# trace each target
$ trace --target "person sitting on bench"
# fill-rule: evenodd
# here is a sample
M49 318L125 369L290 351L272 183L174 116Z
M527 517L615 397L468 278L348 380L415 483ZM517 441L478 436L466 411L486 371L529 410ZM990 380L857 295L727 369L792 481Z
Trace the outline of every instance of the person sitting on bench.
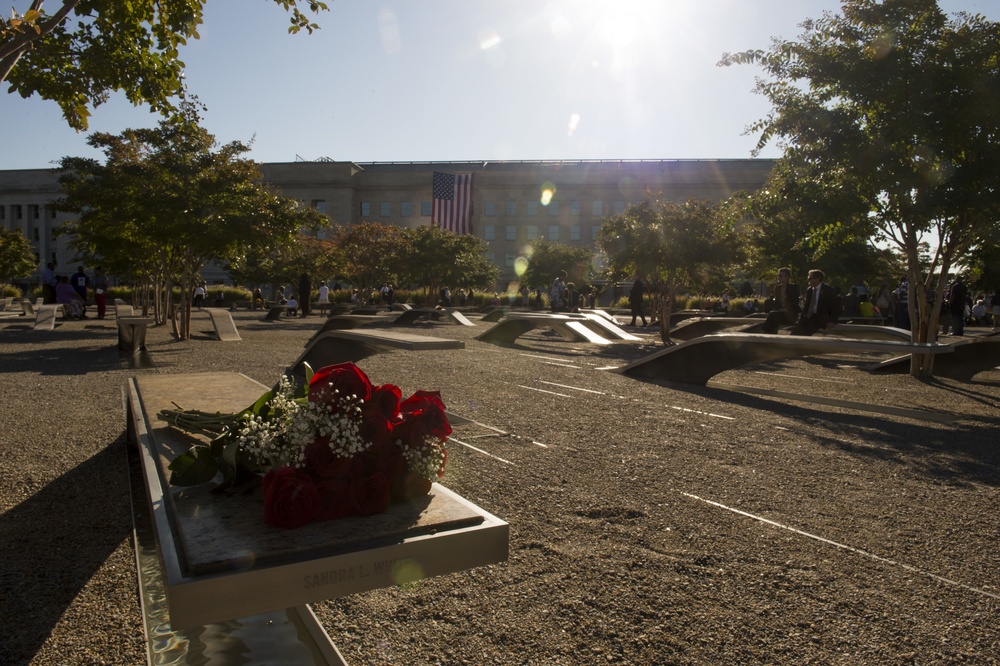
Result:
M789 268L780 268L778 272L778 283L775 287L772 299L774 309L770 311L761 330L765 333L776 334L782 325L793 325L801 310L799 299L800 295L798 286L790 283L791 272Z
M813 268L808 274L809 288L806 292L803 309L798 322L793 330L793 335L799 335L810 336L822 329L834 329L840 314L840 300L832 288L824 283L825 276L822 271Z
M298 309L298 303L296 299L294 293L290 297L284 304L286 308L286 316L296 316Z

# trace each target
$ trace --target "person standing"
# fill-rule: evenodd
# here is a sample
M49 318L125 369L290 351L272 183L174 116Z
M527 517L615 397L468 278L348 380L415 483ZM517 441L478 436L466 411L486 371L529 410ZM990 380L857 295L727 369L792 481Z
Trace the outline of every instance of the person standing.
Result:
M307 273L303 272L299 280L298 291L299 301L299 307L302 313L301 317L307 317L310 313L311 289L311 284L310 279Z
M772 334L777 333L780 327L784 325L794 325L801 311L799 287L790 283L791 272L789 268L780 268L777 275L778 283L775 287L772 298L775 309L769 313L761 330L766 333Z
M318 303L319 311L321 315L325 314L328 306L329 306L329 288L325 283L321 283L318 294Z
M629 301L632 319L630 323L631 327L635 325L637 316L641 319L643 328L647 325L646 319L644 315L643 306L643 302L645 294L645 289L642 280L637 276L629 293Z
M833 329L837 322L840 312L840 305L839 300L832 287L824 283L825 274L816 268L808 272L808 281L810 286L807 290L801 314L792 334L810 336L823 329Z
M57 280L55 272L55 262L48 262L43 272L43 303L48 304L56 303L56 290Z
M564 269L555 278L552 283L550 290L550 307L553 312L565 310L566 305L567 287L565 281L568 275Z
M104 275L102 267L99 266L94 269L93 290L94 288L94 298L97 309L97 315L98 319L104 319L106 314L107 295L109 287L108 277Z
M966 303L968 296L968 291L962 280L961 274L956 276L950 287L949 292L948 304L952 320L953 335L958 336L963 336L964 332Z
M910 321L908 305L908 298L909 284L907 279L903 278L900 282L898 288L892 292L892 301L894 317L894 326L901 329L910 330L911 325Z
M81 317L86 319L86 305L88 294L88 289L90 286L90 279L86 274L83 266L80 266L75 274L70 278L70 284L82 300L84 305L82 311Z

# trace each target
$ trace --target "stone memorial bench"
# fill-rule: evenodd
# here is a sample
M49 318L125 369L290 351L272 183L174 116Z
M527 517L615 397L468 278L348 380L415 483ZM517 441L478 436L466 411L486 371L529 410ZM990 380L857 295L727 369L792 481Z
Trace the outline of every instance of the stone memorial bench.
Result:
M477 340L497 344L514 344L518 338L529 331L545 328L551 329L563 339L570 342L588 342L596 344L611 344L608 340L590 328L582 318L558 313L510 313L489 329L477 336Z
M283 315L287 314L287 307L279 305L277 306L271 306L268 312L266 316L265 314L264 320L269 321L276 321L280 319Z
M217 339L221 341L240 341L241 337L238 332L230 312L226 310L217 308L206 308L203 312L207 312L212 322Z
M890 354L945 354L955 352L951 345L932 343L913 343L901 341L846 338L830 336L799 336L750 333L720 333L696 338L670 347L613 370L621 374L682 383L705 385L717 373L776 360L832 353L880 352Z
M670 330L669 335L672 339L684 341L734 328L741 328L741 332L759 332L764 323L759 319L752 319L744 317L735 318L723 317L707 317L701 316L682 320Z
M946 343L954 349L953 353L935 358L933 366L933 376L949 378L968 383L978 373L1000 367L1000 337L988 335L964 338ZM911 358L908 354L880 362L869 370L904 373L909 371Z
M152 618L149 604L142 603L149 646L172 642L171 663L203 663L206 634L214 637L213 647L243 658L256 644L267 645L270 662L243 659L237 663L271 663L276 653L290 659L304 648L320 663L343 664L343 659L307 604L314 602L398 585L400 570L420 571L420 577L432 577L505 561L509 553L509 528L506 523L436 483L427 497L415 502L394 504L383 514L314 523L287 531L264 524L261 494L229 494L212 492L211 484L181 488L169 486L167 464L198 436L178 431L156 417L160 410L181 407L234 414L255 401L268 388L239 373L216 373L145 375L126 381L126 438L138 455L150 525L158 552L154 574L139 570L142 598L156 597L158 617ZM270 621L265 614L287 608L294 621ZM145 586L150 574L163 583L147 592Z
M396 350L416 351L427 350L464 349L465 345L463 341L431 337L384 330L331 330L315 336L307 342L306 348L300 356L289 368L292 375L304 376L304 362L315 370L328 365L346 362L354 362L383 351Z
M66 318L66 310L63 304L46 304L37 307L34 321L33 330L54 330L57 317Z
M420 319L430 319L434 321L439 321L442 319L447 319L455 323L467 326L474 326L476 325L467 318L461 313L454 309L450 308L412 308L401 313L394 321L394 325L404 325L411 324Z
M117 317L118 345L118 349L133 355L137 355L146 349L145 338L147 326L153 323L153 318L137 317Z
M329 316L314 336L317 336L328 331L337 330L353 329L363 325L379 321L379 317L375 316L346 314Z

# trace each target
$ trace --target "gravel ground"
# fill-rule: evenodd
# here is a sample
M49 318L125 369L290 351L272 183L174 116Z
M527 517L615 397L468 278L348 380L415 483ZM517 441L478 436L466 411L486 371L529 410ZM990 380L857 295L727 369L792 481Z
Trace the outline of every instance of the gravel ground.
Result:
M997 552L1000 467L996 430L1000 417L1000 369L981 373L971 383L869 374L864 367L885 357L872 353L861 359L835 356L771 363L717 376L722 383L801 394L798 401L722 389L650 383L596 370L642 356L662 347L647 329L632 328L644 341L597 346L564 342L550 333L530 332L513 347L492 346L472 339L486 328L423 322L402 330L467 341L465 351L384 353L359 362L375 383L441 390L451 412L507 433L460 426L455 435L489 455L452 442L445 485L511 524L510 559L505 563L427 580L406 589L387 589L315 604L314 609L350 664L907 664L996 663L1000 656L1000 557ZM69 321L48 332L34 331L20 318L0 319L0 664L139 664L146 660L131 534L121 387L134 374L232 370L270 386L320 324L319 318L263 322L261 313L239 312L235 317L243 342L215 342L207 316L193 322L194 340L175 342L166 327L151 329L147 339L156 368L132 370L118 360L114 320ZM904 407L952 416L950 423L880 413L880 406ZM832 407L808 400L809 395L855 402L855 407Z

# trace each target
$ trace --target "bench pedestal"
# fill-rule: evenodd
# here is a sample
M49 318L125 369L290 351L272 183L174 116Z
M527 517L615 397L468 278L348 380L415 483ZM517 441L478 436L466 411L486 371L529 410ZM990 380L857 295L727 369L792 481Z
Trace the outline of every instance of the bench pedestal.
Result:
M138 446L152 528L162 556L163 578L171 628L178 629L216 623L407 582L507 560L508 552L508 524L435 483L430 495L418 502L395 504L384 514L315 523L291 531L268 527L263 520L263 502L259 494L233 497L214 493L206 486L181 488L168 486L166 465L194 441L192 436L155 419L161 409L173 409L173 402L185 408L230 413L243 409L259 397L267 388L239 373L208 373L140 376L127 381L127 439Z

